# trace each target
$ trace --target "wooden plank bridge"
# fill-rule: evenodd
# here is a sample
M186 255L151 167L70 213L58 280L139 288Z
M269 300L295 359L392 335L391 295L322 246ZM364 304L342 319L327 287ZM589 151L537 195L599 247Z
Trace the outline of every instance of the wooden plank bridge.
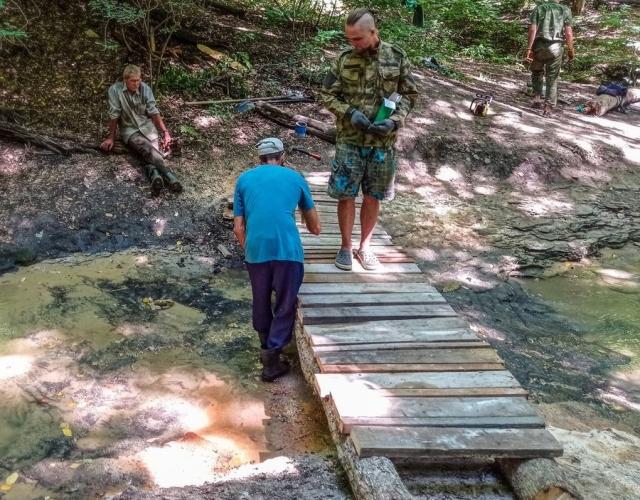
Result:
M323 402L335 440L341 442L348 460L379 456L391 458L435 458L466 457L517 458L554 457L562 454L562 447L545 428L545 423L527 399L527 393L508 370L494 349L473 332L466 321L459 317L438 291L428 283L413 259L392 243L391 237L379 226L375 230L372 245L382 264L380 270L365 271L354 258L353 272L340 271L332 262L340 243L335 201L326 195L326 176L307 176L308 180L321 218L323 231L320 237L310 235L301 222L299 227L305 252L305 278L299 294L300 303L296 339L305 375ZM358 245L359 220L357 215L353 247Z

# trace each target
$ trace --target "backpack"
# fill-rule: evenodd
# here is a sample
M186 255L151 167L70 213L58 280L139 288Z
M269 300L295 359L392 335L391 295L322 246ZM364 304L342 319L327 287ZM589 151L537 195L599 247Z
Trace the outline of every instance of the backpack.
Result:
M609 95L614 97L623 98L626 96L628 89L627 87L617 84L613 83L604 84L600 85L596 91L596 95L600 95L604 94Z

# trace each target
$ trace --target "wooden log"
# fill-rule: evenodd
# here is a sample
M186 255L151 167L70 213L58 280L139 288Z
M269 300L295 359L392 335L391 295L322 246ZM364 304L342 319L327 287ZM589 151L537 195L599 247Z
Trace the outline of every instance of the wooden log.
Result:
M19 125L6 122L0 122L0 136L28 144L32 144L43 148L56 154L69 155L73 153L85 153L96 154L99 150L98 146L74 144L70 145L64 143L59 140L27 129Z
M595 97L584 105L586 114L598 116L602 116L610 111L619 107L620 105L624 107L637 102L640 102L640 89L633 89L629 88L626 96L621 101L619 98L612 96L603 94Z
M342 434L339 429L340 421L333 411L327 398L322 398L322 403L327 419L329 429L337 450L338 457L346 473L355 497L364 500L410 500L414 498L406 488L399 476L393 463L387 457L376 457L360 458L351 440ZM295 329L295 337L302 370L307 382L314 388L314 377L319 371L305 337L299 317Z
M523 461L502 459L497 462L502 472L510 483L517 497L521 500L568 500L585 498L578 488L554 460L543 458Z
M313 135L333 144L335 144L336 138L336 129L330 125L299 114L293 114L280 109L268 103L261 101L255 102L255 108L260 115L283 126L291 129L295 128L295 123L299 121L303 121L307 123L307 133Z

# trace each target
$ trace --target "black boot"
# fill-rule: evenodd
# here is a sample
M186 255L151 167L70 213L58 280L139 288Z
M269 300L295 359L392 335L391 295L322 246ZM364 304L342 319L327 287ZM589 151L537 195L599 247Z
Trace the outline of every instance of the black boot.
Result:
M289 364L283 362L280 356L280 351L277 349L261 349L261 359L263 366L262 374L261 377L264 382L272 382L289 372L290 367Z
M176 193L180 193L183 189L182 185L174 173L167 169L163 174L164 179L170 190Z
M160 192L164 186L164 183L161 175L158 170L154 165L149 164L145 166L146 172L151 184L151 189L152 195L157 196Z

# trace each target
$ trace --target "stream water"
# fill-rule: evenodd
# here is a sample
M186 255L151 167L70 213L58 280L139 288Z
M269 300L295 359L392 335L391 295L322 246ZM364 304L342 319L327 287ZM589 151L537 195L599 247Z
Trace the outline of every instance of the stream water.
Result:
M243 270L227 270L214 274L207 258L186 255L178 250L171 252L126 252L109 256L77 257L41 263L0 276L0 482L16 471L20 478L12 485L4 485L6 498L35 498L43 495L90 498L118 492L127 485L158 487L196 485L218 479L230 470L281 453L319 452L329 448L318 405L304 384L280 386L274 397L259 380L258 343L250 321L251 290ZM281 405L289 408L283 416Z
M583 340L627 357L627 363L617 367L608 373L609 386L601 392L601 399L608 404L640 413L640 253L634 244L620 249L604 249L599 258L585 265L569 264L560 264L551 272L559 274L548 278L535 280L522 280L523 284L535 295L551 305L558 312L579 324L583 332Z

